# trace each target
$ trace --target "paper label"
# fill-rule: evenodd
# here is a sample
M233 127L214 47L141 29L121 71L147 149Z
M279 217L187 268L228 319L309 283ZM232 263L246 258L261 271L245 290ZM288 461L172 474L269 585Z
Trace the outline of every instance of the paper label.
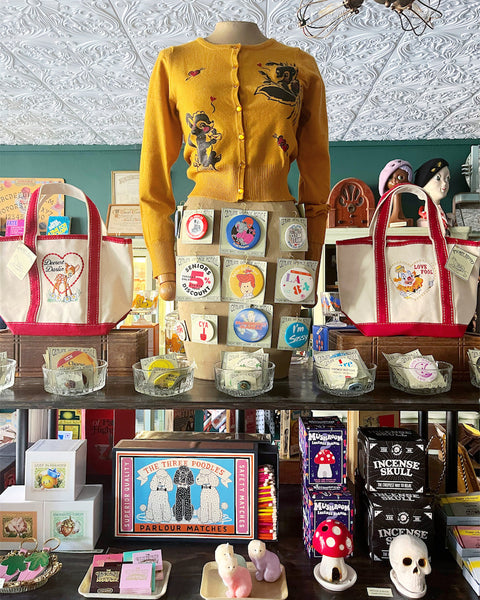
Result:
M0 578L0 589L4 587L5 578L4 580L4 578Z
M445 268L455 275L463 280L468 281L469 278L475 264L477 257L471 253L465 250L458 245L454 245L445 264Z
M393 593L391 588L381 588L367 587L367 593L369 597L393 597Z
M18 279L23 280L36 260L36 256L26 245L19 241L7 265L7 267Z

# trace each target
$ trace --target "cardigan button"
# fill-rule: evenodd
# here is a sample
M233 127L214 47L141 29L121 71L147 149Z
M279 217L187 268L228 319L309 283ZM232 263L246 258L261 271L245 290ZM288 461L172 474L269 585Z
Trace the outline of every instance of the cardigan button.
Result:
M244 140L245 138L246 137L242 134L240 134L239 136L238 134L238 139L240 140Z
M236 109L237 112L241 112L242 111L242 107L241 106L237 106Z

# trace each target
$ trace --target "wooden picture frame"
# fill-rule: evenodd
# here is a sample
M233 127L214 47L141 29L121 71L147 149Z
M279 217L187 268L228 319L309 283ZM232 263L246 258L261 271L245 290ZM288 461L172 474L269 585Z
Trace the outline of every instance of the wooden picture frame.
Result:
M108 208L107 219L107 231L108 235L133 236L142 236L143 234L140 211L140 206L137 204L119 204L121 205L110 204Z
M139 204L139 171L111 171L111 178L112 204L119 204L128 205Z

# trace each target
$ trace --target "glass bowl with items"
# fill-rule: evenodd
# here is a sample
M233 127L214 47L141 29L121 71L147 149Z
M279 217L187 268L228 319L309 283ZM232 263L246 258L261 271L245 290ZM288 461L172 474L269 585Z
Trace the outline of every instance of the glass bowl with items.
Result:
M342 351L338 350L314 352L314 375L316 384L320 390L333 395L345 397L350 397L359 396L372 391L374 389L377 365L370 363L365 363L356 348Z
M231 396L240 397L254 397L270 391L273 387L275 364L268 360L269 355L261 350L253 352L224 352L222 356L222 361L215 364L215 383L218 390Z
M452 364L442 361L436 361L432 355L423 355L418 349L404 354L397 353L389 354L384 353L389 369L390 385L394 388L407 393L418 395L431 395L448 392L451 387L453 368Z
M473 386L480 388L480 350L475 348L473 349L468 349L467 353L469 365L470 376L470 380Z
M177 353L171 353L166 355L159 355L142 359L132 366L135 390L140 393L152 396L167 397L178 395L187 392L193 388L194 378L195 363L188 360L183 354Z
M15 381L16 361L13 359L7 358L6 352L0 352L0 392L13 386Z
M102 389L105 385L108 365L106 361L97 358L96 348L52 347L48 347L44 355L45 363L42 367L45 391L57 395L70 396L85 395Z

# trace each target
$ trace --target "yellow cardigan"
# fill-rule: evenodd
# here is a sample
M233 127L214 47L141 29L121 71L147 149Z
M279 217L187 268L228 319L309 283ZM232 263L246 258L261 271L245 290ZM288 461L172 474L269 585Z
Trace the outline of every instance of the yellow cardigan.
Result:
M140 166L140 201L144 237L152 260L154 276L175 272L173 223L171 217L175 207L170 170L178 156L184 139L184 156L188 166L186 175L196 183L190 197L206 197L229 202L270 201L287 201L293 199L286 182L291 162L297 160L300 175L298 201L304 204L308 221L309 247L308 258L319 260L324 238L330 180L330 164L328 146L328 128L324 85L313 57L299 49L287 46L271 39L256 45L212 44L202 38L192 42L161 50L151 76L147 100Z

